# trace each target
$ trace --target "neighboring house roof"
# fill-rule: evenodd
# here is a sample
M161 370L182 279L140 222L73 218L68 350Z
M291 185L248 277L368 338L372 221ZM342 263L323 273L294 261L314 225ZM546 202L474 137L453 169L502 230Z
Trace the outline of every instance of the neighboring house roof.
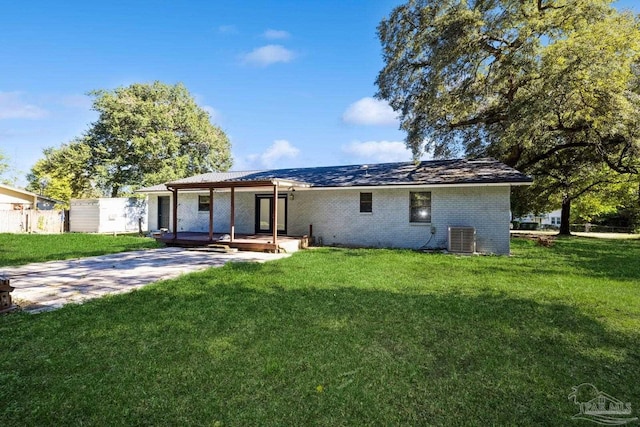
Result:
M21 195L25 196L25 201L31 202L35 197L39 201L46 201L54 203L63 203L62 201L44 196L35 194L35 193L22 189L10 186L4 184L0 184L0 192L4 193L8 192L17 193Z
M64 201L48 197L39 195L37 195L38 200L50 202L56 204L61 204L65 203Z
M29 198L37 197L37 195L36 194L23 189L18 188L3 184L0 184L0 190L7 190L12 192L19 193Z
M424 161L418 163L410 162L304 168L297 168L256 171L202 174L161 185L138 190L140 192L168 191L166 186L201 183L205 184L231 182L246 183L254 181L261 182L277 179L304 183L316 188L333 188L372 186L421 185L499 184L528 184L532 182L531 178L494 159L486 158L473 160L465 159Z

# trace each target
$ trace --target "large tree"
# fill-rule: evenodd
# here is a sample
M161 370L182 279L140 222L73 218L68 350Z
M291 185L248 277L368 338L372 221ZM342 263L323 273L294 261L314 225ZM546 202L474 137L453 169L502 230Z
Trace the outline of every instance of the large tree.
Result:
M413 0L394 9L389 18L382 21L378 29L386 65L378 76L379 96L387 101L399 114L402 129L407 132L407 144L417 156L425 149L440 157L463 154L471 156L489 155L545 181L559 192L567 189L567 180L575 182L590 174L592 169L637 174L640 166L640 108L638 68L640 49L640 28L635 15L615 10L608 0ZM573 197L567 197L561 232L569 234L569 204Z
M170 85L159 82L148 84L136 84L111 90L100 90L89 93L93 98L93 109L99 113L99 117L82 136L60 148L45 150L45 157L32 170L30 181L35 186L38 181L55 179L62 189L65 179L70 179L71 197L80 197L92 192L114 197L129 193L142 186L153 185L199 173L228 170L232 163L229 140L220 128L212 124L209 114L200 107L182 84Z

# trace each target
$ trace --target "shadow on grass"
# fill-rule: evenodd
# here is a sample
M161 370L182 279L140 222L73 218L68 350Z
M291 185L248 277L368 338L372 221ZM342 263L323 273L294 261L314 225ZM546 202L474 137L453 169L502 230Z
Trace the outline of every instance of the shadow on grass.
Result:
M149 249L151 249L143 247L132 245L128 246L124 246L114 250L112 249L108 251L102 250L82 250L62 252L35 257L32 256L16 257L10 259L0 260L0 267L20 266L38 262L59 261L69 260L120 253L125 252Z
M571 265L588 272L592 275L599 277L640 281L640 240L617 240L576 237L564 237L558 239L552 249L555 254L562 257Z
M0 336L4 337L0 355L0 396L3 425L133 424L234 425L399 425L566 425L577 409L567 398L572 386L587 382L626 402L639 402L640 360L637 344L640 334L617 334L568 305L541 303L500 294L413 294L347 287L329 289L287 286L270 267L254 264L232 264L219 271L210 271L155 285L129 295L103 299L37 316L18 315L0 319ZM259 281L247 284L247 275Z
M128 235L113 236L93 234L73 233L48 235L10 234L0 234L0 267L25 265L30 263L72 259L124 252L163 247L151 239Z

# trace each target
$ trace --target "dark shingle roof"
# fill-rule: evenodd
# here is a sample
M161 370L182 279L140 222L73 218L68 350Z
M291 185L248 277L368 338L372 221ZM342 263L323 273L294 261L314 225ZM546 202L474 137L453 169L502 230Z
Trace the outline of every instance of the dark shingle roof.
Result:
M263 181L273 179L290 180L309 184L313 187L389 186L394 185L430 185L515 183L532 183L531 178L494 159L486 158L473 160L465 159L423 161L417 164L413 162L391 163L303 168L279 169L273 170L203 174L175 181L171 184ZM138 191L165 191L167 187L163 185L140 190Z
M242 176L239 181L274 179L272 178L287 179L310 184L314 187L386 186L393 185L428 185L461 184L516 183L527 183L532 182L531 178L504 164L493 159L480 159L474 160L457 159L451 160L424 161L417 164L413 162L373 164L365 166L359 165L270 170L257 172Z
M235 181L239 180L248 175L255 174L261 171L241 171L219 172L214 172L197 175L185 178L178 180L172 182L174 183L190 183L213 182L231 181Z
M230 172L214 172L197 175L174 181L176 183L199 183L218 182L230 180L233 181L238 180L244 176L259 172L257 171L232 171ZM152 192L159 192L168 191L166 184L158 184L158 185L142 188L136 191L141 193Z

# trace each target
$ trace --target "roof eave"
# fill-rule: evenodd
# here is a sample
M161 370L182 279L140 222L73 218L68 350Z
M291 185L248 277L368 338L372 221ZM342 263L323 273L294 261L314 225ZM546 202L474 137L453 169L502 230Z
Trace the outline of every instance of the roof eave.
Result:
M524 180L520 181L489 181L467 182L452 182L440 183L434 182L430 183L426 182L420 183L406 183L368 184L360 183L353 185L346 185L328 186L315 185L310 189L314 190L329 189L345 189L368 188L385 188L389 189L404 188L431 187L471 187L494 186L525 186L532 185L533 180Z
M273 179L257 180L232 180L212 182L184 183L177 182L164 184L166 185L168 191L184 189L206 189L229 188L271 187L272 186L286 187L307 188L311 186L311 184L293 180L274 178Z

